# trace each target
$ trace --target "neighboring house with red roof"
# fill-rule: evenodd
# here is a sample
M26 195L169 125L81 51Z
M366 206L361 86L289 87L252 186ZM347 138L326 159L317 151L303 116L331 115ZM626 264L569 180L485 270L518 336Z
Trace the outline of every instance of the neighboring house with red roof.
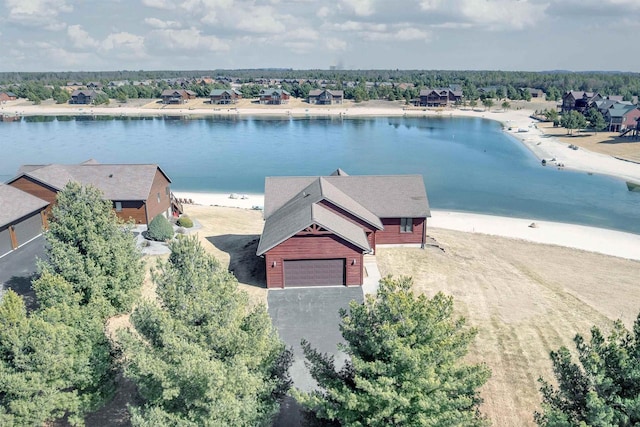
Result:
M19 170L17 176L10 180L7 184L46 201L49 205L47 211L55 201L58 192L69 182L78 182L84 185L91 185L101 190L106 200L110 200L118 217L126 221L132 219L138 224L148 224L158 213L169 217L180 212L180 206L171 193L170 185L171 181L157 164L100 164L92 159L83 163L71 165L61 164L37 165L23 165Z
M256 254L265 258L267 288L281 288L287 286L362 285L364 276L363 265L363 255L375 252L377 246L387 244L411 244L423 247L426 241L426 223L430 210L422 175L350 176L339 169L330 176L314 177L266 177L265 184L264 228Z
M50 204L48 202L11 186L10 185L0 184L0 257L1 257L34 239L39 236L47 225L45 212L45 208Z

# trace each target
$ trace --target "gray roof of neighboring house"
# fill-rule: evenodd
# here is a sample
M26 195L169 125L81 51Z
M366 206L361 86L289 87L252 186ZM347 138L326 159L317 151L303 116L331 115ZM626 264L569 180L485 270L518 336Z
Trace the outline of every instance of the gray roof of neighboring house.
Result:
M0 210L0 227L8 224L41 209L45 208L49 203L46 201L11 186L0 183L0 206L3 206Z
M283 89L262 89L260 93L261 96L271 95L276 94L281 96L283 94L289 95L291 94L287 91Z
M619 104L614 106L608 110L608 115L611 117L623 117L629 112L637 108L635 105L629 105Z
M212 89L210 96L220 96L225 93L230 93L228 94L234 93L237 95L241 95L241 92L240 92L235 89Z
M171 182L157 164L98 164L92 159L84 163L75 165L54 164L44 165L24 165L19 169L18 174L12 181L22 176L29 177L60 191L68 182L78 182L84 185L91 185L101 190L106 200L147 200L157 169Z
M103 93L102 91L98 91L90 89L85 89L87 90L74 90L71 95L72 97L81 95L93 97Z
M325 91L329 93L333 96L344 96L344 92L343 90L339 90L319 89L314 89L309 91L309 96L319 96Z

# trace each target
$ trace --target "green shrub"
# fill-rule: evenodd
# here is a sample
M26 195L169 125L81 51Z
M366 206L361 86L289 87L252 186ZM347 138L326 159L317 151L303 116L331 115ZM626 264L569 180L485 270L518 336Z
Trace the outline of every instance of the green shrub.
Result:
M193 222L190 218L186 216L182 216L177 220L177 224L182 227L189 228L193 227Z
M162 214L158 214L151 222L148 227L148 237L153 240L158 241L164 241L168 240L172 238L174 234L172 225L169 222Z

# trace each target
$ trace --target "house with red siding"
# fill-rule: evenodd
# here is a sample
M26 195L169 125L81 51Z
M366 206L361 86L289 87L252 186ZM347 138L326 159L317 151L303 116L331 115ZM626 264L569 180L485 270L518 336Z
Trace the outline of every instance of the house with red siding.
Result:
M423 178L419 175L351 176L339 169L330 176L312 177L266 177L265 184L264 228L258 246L257 255L265 258L267 288L338 285L357 286L362 285L364 276L363 261L364 254L373 254L378 246L399 244L423 247L426 241L427 218L431 216Z
M259 103L261 104L276 105L287 104L290 98L290 94L288 91L281 89L263 89L259 95Z
M148 224L158 213L169 217L180 213L181 206L175 199L170 189L171 181L158 165L152 164L101 164L92 159L83 163L71 165L61 164L35 165L22 165L15 178L7 182L8 185L46 201L49 205L45 208L48 213L56 199L57 193L70 182L78 182L84 185L91 185L97 188L103 193L105 200L111 201L116 215L125 221L133 220L137 224Z
M0 91L0 102L13 101L17 99L17 95L12 92L4 91Z
M180 89L165 89L161 94L162 104L183 104L187 102L191 99L195 99L198 95L196 93L190 90Z

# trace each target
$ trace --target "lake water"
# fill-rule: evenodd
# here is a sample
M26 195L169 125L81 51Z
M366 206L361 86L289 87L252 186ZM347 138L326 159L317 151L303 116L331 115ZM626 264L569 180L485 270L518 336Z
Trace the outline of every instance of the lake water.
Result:
M61 163L77 163L92 157L102 163L158 163L172 179L174 190L249 193L263 193L265 176L286 175L326 175L339 167L351 174L423 174L432 208L542 219L590 225L640 233L640 193L629 193L624 182L613 178L545 167L520 143L502 132L498 122L475 118L353 118L348 119L228 117L185 120L165 118L108 118L32 117L16 122L0 122L0 179L4 181L14 176L20 164Z

